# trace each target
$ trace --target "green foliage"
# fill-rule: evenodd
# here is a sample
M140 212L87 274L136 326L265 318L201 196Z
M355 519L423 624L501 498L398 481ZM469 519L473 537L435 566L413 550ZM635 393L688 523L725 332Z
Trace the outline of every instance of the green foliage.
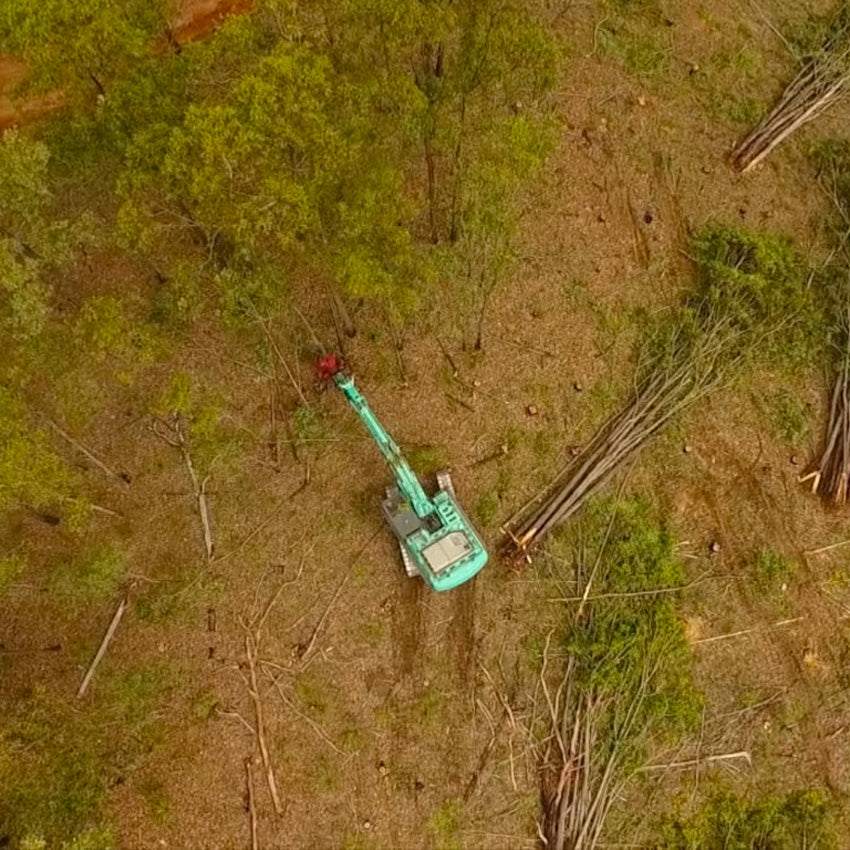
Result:
M165 427L172 429L171 439L178 443L178 431L186 441L195 467L199 475L208 475L214 467L226 474L236 473L235 465L242 451L242 438L227 417L223 398L218 392L194 379L187 373L179 372L174 374L167 388L153 400L151 407L152 412L163 419Z
M201 281L199 271L195 265L185 261L176 263L170 274L158 287L151 306L151 321L164 326L169 330L177 333L187 330L198 311L201 301Z
M488 289L509 262L521 191L552 144L551 124L539 100L554 83L557 61L556 42L539 22L535 5L489 0L469 6L424 2L398 3L386 0L355 4L340 1L329 4L321 21L301 7L271 3L252 18L230 24L214 38L168 59L168 71L145 67L118 85L102 111L99 129L123 155L119 227L127 244L151 250L179 228L208 249L197 254L198 264L210 262L228 318L245 321L253 309L263 312L284 295L288 272L309 257L312 265L352 296L382 298L403 314L413 309L440 270L458 278L467 287ZM429 184L423 193L417 189L424 150ZM299 39L281 40L281 26L300 32ZM432 242L447 242L448 251L433 251Z
M62 850L114 850L117 844L112 829L105 827L97 827L86 830L77 835L69 842L63 842L62 846Z
M819 62L826 63L844 54L850 45L850 8L843 2L835 5L829 14L806 16L789 34L789 40L796 48L799 55Z
M31 70L32 84L39 88L89 88L94 80L98 86L104 86L114 77L125 71L131 63L149 52L153 35L165 28L165 5L151 0L121 0L107 4L92 0L46 0L36 3L31 0L7 0L0 7L0 53L13 53L25 59Z
M786 390L782 390L766 398L762 406L765 413L769 418L778 435L786 442L795 445L801 444L809 434L809 426L805 406L797 397Z
M623 65L628 72L644 76L652 76L666 73L672 48L671 36L662 5L656 0L608 0L608 13L599 24L596 31L596 42L600 50Z
M830 189L834 200L838 208L827 221L831 228L833 239L842 240L847 228L847 217L850 212L850 141L840 138L833 138L820 143L811 151L810 159Z
M600 600L589 605L589 614L571 623L566 636L566 648L578 663L577 681L588 691L612 695L611 723L617 725L617 712L646 687L646 693L633 725L643 732L652 728L671 735L693 726L700 716L701 700L690 681L690 649L675 610L672 593ZM586 571L597 565L593 581L593 594L632 594L654 589L675 587L684 584L682 565L674 553L672 536L665 526L654 523L647 503L633 500L604 500L590 504L579 530L580 550L576 556Z
M715 310L747 332L770 332L779 326L784 332L774 346L789 351L786 356L802 361L812 348L810 339L819 317L808 281L808 268L794 249L791 240L786 236L768 233L756 233L719 227L704 231L696 237L694 248L700 271L700 287L697 295L706 300L706 310Z
M0 154L5 178L0 185L0 208L4 216L15 217L19 226L37 227L41 224L40 215L50 202L51 195L48 186L48 173L49 151L45 144L13 131L4 134L0 146Z
M25 558L18 553L10 553L12 554L0 555L0 597L2 597L3 592L23 573L26 568L27 563Z
M833 823L833 805L820 791L798 791L781 796L768 797L754 801L748 801L728 793L718 794L694 820L686 822L675 821L665 827L663 840L657 844L658 850L798 850L802 848L817 848L821 850L837 850L838 845Z
M50 576L49 586L53 594L67 605L80 605L90 601L107 599L115 593L123 578L126 568L120 553L111 546L99 546L72 559L59 564Z
M300 675L296 681L294 687L294 695L312 716L322 716L328 711L328 699L321 684L307 675Z
M431 476L448 467L446 447L438 445L418 445L403 447L403 453L407 459L410 466L417 475L425 477Z
M85 215L78 228L73 228L65 221L52 219L48 213L52 199L48 172L49 152L46 145L16 132L9 132L0 137L0 173L4 174L0 186L0 292L4 295L0 309L0 329L10 334L13 339L26 339L40 332L46 321L50 290L43 277L45 271L67 262L71 257L73 243L79 240L91 222Z
M116 844L112 829L104 827L95 827L84 831L75 836L69 841L64 841L59 845L54 845L64 850L114 850ZM17 850L47 850L48 846L44 837L28 834L20 842Z
M147 326L132 319L122 303L117 299L110 297L95 297L86 301L77 316L73 331L75 340L82 350L95 362L102 362L109 358L131 359L136 363L150 363L154 359L157 349L156 341Z
M186 616L189 606L186 594L176 593L165 585L153 585L144 595L134 595L133 608L136 618L144 623L161 624L172 623L182 617Z
M281 43L235 84L226 99L192 104L176 127L158 123L135 133L119 189L125 200L119 219L127 238L151 245L160 227L182 221L189 230L201 233L218 260L224 294L237 301L252 298L257 301L268 287L279 298L284 279L279 273L265 272L263 256L295 251L304 240L323 244L329 271L353 294L374 294L405 286L415 273L410 236L403 223L408 219L398 169L380 156L381 145L361 89L338 72L325 54L307 44Z
M0 734L0 835L11 841L13 846L39 846L39 840L48 847L69 850L112 850L115 841L105 822L104 804L109 785L116 777L140 765L162 739L156 708L171 684L169 675L162 668L142 668L101 678L93 689L94 704L89 712L51 696L38 687L13 706L5 706L7 720Z
M28 840L35 846L40 836L51 846L62 846L61 842L88 831L92 820L98 818L108 779L101 773L95 737L83 732L67 708L51 702L43 692L37 692L19 707L14 721L7 726L0 741L0 834L22 842Z
M759 121L763 114L764 106L759 100L747 95L752 88L764 66L762 59L756 52L746 46L736 50L720 50L709 57L688 77L707 113L713 120L730 122L753 126Z
M671 351L680 346L697 348L699 341L713 336L720 346L720 352L713 359L715 369L735 364L737 369L758 359L793 366L811 363L823 350L823 306L810 284L808 267L795 251L789 238L779 234L749 232L720 226L705 229L694 238L693 249L699 272L698 289L686 300L685 309L678 320L666 328L659 338L660 348L669 347Z
M219 707L219 700L213 692L208 690L203 690L196 694L192 702L191 714L198 721L205 721L214 717Z
M796 571L796 565L787 558L768 549L762 548L756 553L753 565L753 576L757 590L763 595L774 595L784 591Z
M490 526L493 522L499 510L501 502L499 494L497 490L490 490L483 494L477 501L475 505L475 512L484 526Z
M430 815L427 826L433 847L437 850L459 850L463 846L459 834L461 825L462 801L458 798L453 798L446 801Z
M0 386L0 511L23 505L38 509L54 509L62 505L66 513L73 509L76 496L77 483L75 477L58 456L52 451L47 434L32 425L23 405L4 388Z
M291 414L291 425L293 437L298 445L320 440L327 435L327 425L323 417L322 411L314 406L301 404L294 408Z
M167 824L171 817L171 801L166 789L161 781L152 778L142 783L140 790L151 816L156 823L162 825Z

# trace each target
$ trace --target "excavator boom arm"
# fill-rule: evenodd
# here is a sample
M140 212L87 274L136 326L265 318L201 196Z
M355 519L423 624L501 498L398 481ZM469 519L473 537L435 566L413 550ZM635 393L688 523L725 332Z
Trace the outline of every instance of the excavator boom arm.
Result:
M355 385L353 378L341 371L334 375L335 384L343 393L370 433L391 469L396 479L400 492L421 519L435 512L434 506L421 486L417 477L404 458L399 448L390 435L383 427Z

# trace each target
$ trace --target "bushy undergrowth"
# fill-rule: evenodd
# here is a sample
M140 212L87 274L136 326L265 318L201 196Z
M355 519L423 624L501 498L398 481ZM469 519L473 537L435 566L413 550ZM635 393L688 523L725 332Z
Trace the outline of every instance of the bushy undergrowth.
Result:
M0 845L18 850L44 848L63 850L110 850L115 843L104 809L108 789L115 781L124 781L127 773L137 768L163 740L157 705L173 685L172 676L162 667L143 667L120 674L104 675L93 689L93 703L86 711L37 687L11 709L0 733Z
M685 822L675 821L665 827L663 840L657 845L657 850L803 850L837 850L838 846L833 819L833 806L822 793L815 791L799 791L784 795L773 796L751 801L726 793L714 797L696 817Z
M564 534L552 545L557 578L578 591L569 601L563 643L567 661L559 673L554 699L547 690L549 720L544 737L548 743L543 756L542 785L545 836L549 847L596 846L609 811L630 778L644 764L653 747L669 745L698 724L703 700L691 680L690 649L675 609L675 591L684 581L682 566L674 552L672 535L643 500L609 499L591 503L568 539Z
M649 320L638 353L639 375L647 381L651 376L688 374L681 391L690 393L694 387L697 396L726 381L736 379L756 363L785 367L800 367L814 362L826 344L822 331L824 316L821 294L812 287L809 267L800 257L789 238L780 234L752 232L714 225L697 234L691 247L698 271L697 284L676 316Z
M605 499L589 504L578 530L579 549L574 556L585 581L591 580L590 596L612 596L588 602L584 613L567 627L566 649L577 661L577 680L583 688L615 695L611 718L613 730L618 724L617 710L629 703L637 692L649 685L641 712L633 725L638 739L652 727L671 732L686 730L698 720L702 700L690 680L690 649L675 609L675 593L633 595L684 584L683 566L675 554L673 537L668 528L653 517L651 507L643 500Z

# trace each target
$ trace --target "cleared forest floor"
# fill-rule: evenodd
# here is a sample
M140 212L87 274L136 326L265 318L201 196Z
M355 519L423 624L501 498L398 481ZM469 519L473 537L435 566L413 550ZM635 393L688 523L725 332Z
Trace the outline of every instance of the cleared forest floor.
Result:
M261 848L514 848L538 846L539 785L529 728L540 649L556 615L533 565L518 574L493 561L469 587L440 597L406 578L378 506L389 477L379 455L340 395L313 385L311 336L295 314L271 330L298 368L299 392L284 378L269 382L237 338L203 326L141 386L106 390L106 412L72 433L132 483L118 484L77 454L101 505L120 515L96 514L91 537L116 542L128 566L130 607L83 701L73 697L118 602L112 598L79 611L46 598L39 580L75 549L66 531L23 513L2 522L0 533L11 547L25 543L36 571L0 599L0 709L9 717L24 699L43 706L51 722L87 723L114 748L138 751L127 770L109 777L109 812L122 848L249 848L246 759L252 773ZM793 62L762 16L746 0L680 0L660 24L632 24L601 3L573 3L557 20L567 57L556 99L561 138L523 220L521 259L492 300L480 352L461 351L454 310L444 298L404 327L399 350L383 313L364 303L349 304L358 331L345 353L369 402L421 471L451 466L458 495L497 553L503 524L559 467L628 392L638 309L663 312L693 281L687 234L714 220L786 233L814 259L825 254L822 223L829 202L816 187L806 150L847 124L846 105L784 144L756 171L741 177L726 159L750 125L746 101L766 108L793 71ZM824 375L761 374L702 405L646 452L628 475L626 490L649 497L673 522L691 581L683 612L706 705L701 734L680 757L747 750L753 764L652 772L612 814L607 846L653 846L654 828L673 805L726 786L750 795L819 787L845 800L850 788L850 701L846 688L849 545L847 512L827 508L796 481L817 447L826 412ZM150 430L147 410L177 371L216 391L242 450L216 463L206 485L216 550L207 563L191 482L179 452ZM92 252L65 293L149 287L148 272L105 252ZM323 340L335 340L330 303L306 281L295 282L292 299ZM780 590L760 591L751 566L759 549L780 553L797 566ZM251 675L258 675L264 727L283 811L276 815L252 730L258 725ZM788 437L778 400L789 396L809 427ZM759 6L771 21L788 18L787 4L765 0ZM117 695L127 703L127 716L110 714ZM257 650L252 672L245 640Z

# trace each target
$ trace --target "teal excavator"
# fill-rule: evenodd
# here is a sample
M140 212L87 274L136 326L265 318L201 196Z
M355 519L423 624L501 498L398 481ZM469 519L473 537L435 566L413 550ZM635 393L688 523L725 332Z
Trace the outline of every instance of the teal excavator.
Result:
M337 355L329 354L318 358L317 368L320 379L333 381L362 421L394 474L395 484L388 488L382 506L387 522L398 539L405 570L410 577L421 576L434 591L444 591L454 589L474 577L488 561L488 554L480 538L457 502L449 471L437 472L437 492L432 496L427 495L416 475L407 463L398 447L374 414Z

